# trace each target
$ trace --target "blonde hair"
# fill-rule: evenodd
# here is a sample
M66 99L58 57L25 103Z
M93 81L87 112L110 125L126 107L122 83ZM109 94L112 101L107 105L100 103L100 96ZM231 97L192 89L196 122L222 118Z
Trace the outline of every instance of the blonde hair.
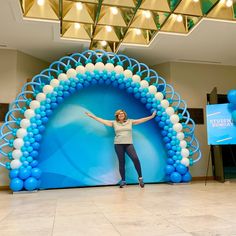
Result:
M120 115L118 114L122 112L123 114L124 112L125 118L124 120L126 121L128 117L127 118L127 114L124 110L120 109L116 111L115 114L115 118L117 122L119 121L118 116Z

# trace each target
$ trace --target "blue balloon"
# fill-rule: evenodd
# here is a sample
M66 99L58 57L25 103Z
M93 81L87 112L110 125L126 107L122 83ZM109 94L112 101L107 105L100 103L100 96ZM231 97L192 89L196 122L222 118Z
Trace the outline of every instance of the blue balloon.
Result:
M167 158L167 164L172 165L174 164L174 160L171 158Z
M38 151L35 150L31 152L30 155L34 158L38 157L39 154Z
M38 142L34 142L32 145L32 146L34 150L38 150L40 148L40 144Z
M23 189L23 181L22 180L18 178L15 178L11 180L10 183L10 187L12 191L19 191Z
M234 123L236 123L236 111L235 109L232 113L232 118Z
M166 174L170 174L175 171L175 167L174 169L173 165L167 165L165 169Z
M176 169L179 173L183 175L184 174L186 173L188 169L187 168L186 166L182 164L178 164L176 168Z
M23 179L27 179L31 174L30 170L26 168L21 168L19 172L19 178L25 180Z
M230 103L235 104L236 104L236 90L231 90L229 91L228 92L227 97Z
M36 178L32 177L29 177L28 179L24 181L24 186L26 190L31 191L35 190L38 186L38 182Z
M181 182L182 177L181 174L180 174L177 172L172 172L171 176L170 174L170 179L172 182L177 183Z
M17 178L19 173L19 170L17 169L12 169L9 173L9 178L12 179Z
M31 167L36 167L38 165L38 161L36 160L34 160L30 163Z
M182 176L183 183L184 182L190 182L192 179L192 177L190 173L189 174L189 170L187 173Z
M33 168L31 171L31 176L37 178L35 179L39 179L41 177L42 171L38 168Z

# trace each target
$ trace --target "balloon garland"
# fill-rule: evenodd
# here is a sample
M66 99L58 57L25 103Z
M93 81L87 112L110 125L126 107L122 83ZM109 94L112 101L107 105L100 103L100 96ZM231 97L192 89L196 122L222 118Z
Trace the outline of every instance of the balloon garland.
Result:
M194 135L195 124L189 115L185 101L180 98L179 94L175 92L171 85L167 84L164 79L146 65L124 55L119 55L99 50L94 51L88 50L82 53L76 53L70 56L66 56L57 61L53 62L48 69L44 70L39 74L33 77L32 81L23 86L22 91L11 105L10 109L5 118L5 122L2 126L0 132L1 137L0 152L3 156L7 157L10 161L5 163L0 162L0 164L9 170L10 184L10 188L14 191L28 190L31 191L39 188L40 182L41 170L37 167L38 163L37 159L39 152L40 142L47 123L55 108L72 94L90 85L101 84L111 85L120 89L125 90L146 106L150 112L157 111L156 121L161 130L164 144L167 150L166 180L176 183L191 181L191 175L188 168L201 158L201 153L199 148L199 144Z

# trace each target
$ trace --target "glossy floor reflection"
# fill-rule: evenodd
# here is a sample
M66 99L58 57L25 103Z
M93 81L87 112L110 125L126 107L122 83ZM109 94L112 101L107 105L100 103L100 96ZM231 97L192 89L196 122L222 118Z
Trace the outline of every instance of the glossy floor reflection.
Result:
M206 187L203 182L194 182L190 184L178 185L158 184L146 185L143 190L136 185L128 186L122 190L117 187L101 187L47 190L34 193L28 193L12 194L7 191L0 191L0 235L3 236L35 236L40 235L44 236L51 235L55 236L92 235L109 235L107 236L126 235L130 236L137 235L156 235L164 236L168 235L179 236L210 236L215 235L219 236L236 235L236 182L221 183L213 182L209 182Z

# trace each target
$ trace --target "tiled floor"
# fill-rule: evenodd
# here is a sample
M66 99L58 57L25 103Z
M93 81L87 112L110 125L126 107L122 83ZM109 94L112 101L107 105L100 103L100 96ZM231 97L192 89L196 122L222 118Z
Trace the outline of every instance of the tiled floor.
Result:
M58 236L72 236L83 235L94 236L105 235L109 236L124 235L132 236L143 235L148 236L157 235L164 236L168 235L181 236L208 236L215 235L219 236L236 235L236 182L225 183L209 182L206 187L203 182L194 182L190 184L180 185L157 184L155 185L146 185L143 190L137 186L127 186L124 190L117 187L100 187L69 189L47 190L34 193L29 193L11 194L6 191L0 191L0 236L35 236L40 235L45 236L49 235Z

